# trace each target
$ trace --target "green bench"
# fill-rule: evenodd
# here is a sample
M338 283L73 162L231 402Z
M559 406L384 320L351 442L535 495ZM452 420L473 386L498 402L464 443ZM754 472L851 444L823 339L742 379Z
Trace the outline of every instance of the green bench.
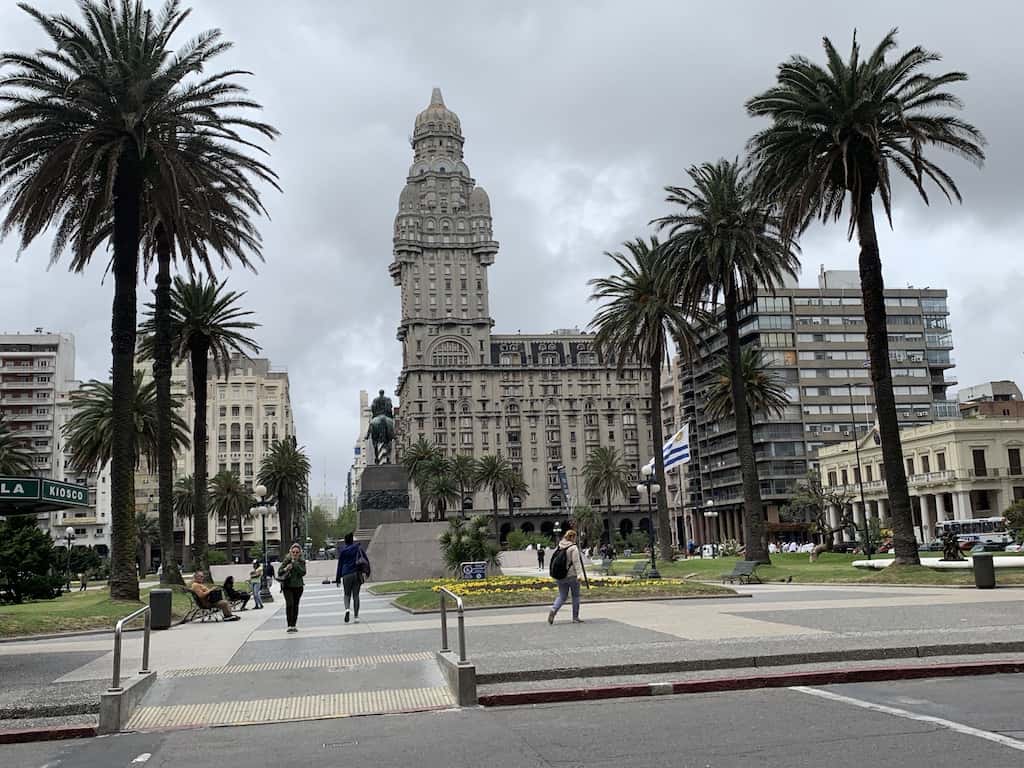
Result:
M648 574L649 564L647 561L643 561L634 565L630 573L631 578L639 580L646 578Z
M758 583L763 583L756 573L758 563L750 561L738 561L735 565L733 571L727 574L722 574L721 581L723 584L727 581L731 583L749 584L755 581Z

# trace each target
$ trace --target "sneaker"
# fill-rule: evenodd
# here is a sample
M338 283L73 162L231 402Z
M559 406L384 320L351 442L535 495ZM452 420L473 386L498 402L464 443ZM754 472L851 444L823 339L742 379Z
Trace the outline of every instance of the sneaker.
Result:
M355 624L356 623L359 623L359 619L358 616L355 616L353 620Z
M231 622L240 620L240 617L236 615L233 615L225 618L224 619L225 622Z
M293 633L297 632L297 629L294 627L288 627L286 631L288 632L286 633Z
M554 620L556 615L555 611L549 611L548 617L547 622L548 620L549 625L553 625Z
M581 619L577 617L572 619L572 623L583 623L585 622Z
M344 616L344 623L348 623L350 620L350 612L346 609Z

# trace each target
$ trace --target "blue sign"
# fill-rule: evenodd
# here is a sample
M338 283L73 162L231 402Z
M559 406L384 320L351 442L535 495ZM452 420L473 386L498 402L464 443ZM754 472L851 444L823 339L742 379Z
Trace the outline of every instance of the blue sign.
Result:
M464 562L460 565L461 579L485 579L487 575L487 563L484 561L478 561L476 562Z

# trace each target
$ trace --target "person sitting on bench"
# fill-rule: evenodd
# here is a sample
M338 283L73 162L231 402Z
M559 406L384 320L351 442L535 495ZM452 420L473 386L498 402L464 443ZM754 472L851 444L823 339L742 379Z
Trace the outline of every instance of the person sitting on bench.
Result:
M246 610L246 604L251 598L251 594L246 591L239 591L235 589L233 576L228 576L224 582L223 588L228 600L232 603L240 600L239 610Z
M205 574L200 570L196 570L190 590L196 595L197 600L202 607L210 608L215 607L220 609L224 617L224 621L237 621L240 617L233 615L228 601L224 599L222 591L218 588L212 589L205 584Z

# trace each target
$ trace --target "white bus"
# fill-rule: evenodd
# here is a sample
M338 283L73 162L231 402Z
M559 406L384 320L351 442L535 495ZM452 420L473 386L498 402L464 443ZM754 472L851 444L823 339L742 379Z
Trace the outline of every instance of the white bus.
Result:
M960 543L989 543L1007 545L1014 541L1011 533L1006 526L1006 519L1002 517L991 517L974 519L941 521L942 532L951 531L956 535Z

